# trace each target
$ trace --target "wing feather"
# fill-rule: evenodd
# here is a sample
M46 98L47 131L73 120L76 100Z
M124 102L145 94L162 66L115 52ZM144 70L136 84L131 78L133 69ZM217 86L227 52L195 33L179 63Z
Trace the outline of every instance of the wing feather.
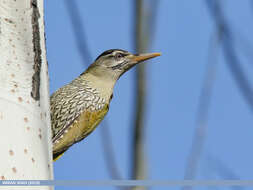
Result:
M69 84L57 90L50 98L51 114L51 118L53 137L53 143L55 143L73 123L75 121L76 121L85 110L90 111L97 111L102 108L106 104L105 99L100 97L98 91L95 89L90 88L87 82L86 83L78 81L78 79L76 79Z

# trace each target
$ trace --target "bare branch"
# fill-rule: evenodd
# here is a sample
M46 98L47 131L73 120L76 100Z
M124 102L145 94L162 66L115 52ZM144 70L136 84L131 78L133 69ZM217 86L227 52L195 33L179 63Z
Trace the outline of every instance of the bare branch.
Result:
M208 162L208 167L209 167L213 170L220 176L225 180L225 179L232 180L240 180L240 178L232 169L228 167L226 163L223 162L217 158L214 157L209 155L207 160ZM242 186L231 186L230 188L234 190L241 190L246 189Z
M146 104L146 94L147 90L146 77L146 64L142 64L137 66L136 73L136 84L134 92L136 92L135 98L134 117L134 131L132 149L133 153L132 154L132 179L145 179L147 174L146 162L145 157L143 141L144 141L145 128L144 127ZM148 48L153 40L155 29L155 23L157 12L158 5L159 1L153 1L149 3L152 4L151 9L148 11L145 10L145 13L149 13L144 16L144 5L142 0L137 0L133 2L135 15L134 18L134 48L137 53L145 52ZM146 189L143 187L136 187L133 189Z
M250 44L248 40L244 38L245 37L241 35L239 31L235 31L234 27L233 29L234 33L236 33L236 35L233 35L234 39L234 43L235 45L236 51L241 51L244 55L245 56L248 58L250 66L251 65L253 65L252 63L253 57L253 48L252 44Z
M106 164L108 171L110 171L111 175L112 178L115 179L119 179L119 180L123 179L123 178L119 172L119 168L117 168L116 159L113 147L112 139L110 131L109 126L107 123L107 121L103 121L102 125L104 125L100 128L101 130L101 142L103 147ZM123 187L122 189L124 189Z
M223 51L225 55L226 62L234 78L239 89L243 96L250 106L251 109L253 109L253 97L252 99L253 92L248 81L246 76L244 74L243 70L239 64L239 61L237 57L234 49L233 36L223 15L218 1L211 1L207 0L206 2L209 10L216 23L217 27L219 30L219 39L221 40L222 44ZM202 99L204 103L200 104L200 107L198 113L198 117L197 122L199 126L196 131L190 156L188 161L185 175L185 179L192 179L196 176L197 164L203 148L204 138L207 125L206 126L208 111L208 107L210 96L210 90L202 93ZM193 189L190 187L184 187L184 189Z
M197 171L197 168L201 154L203 150L204 143L206 135L207 129L208 114L210 105L212 92L216 75L217 65L217 60L218 46L220 42L220 37L222 32L221 27L222 26L218 26L218 29L210 39L209 43L208 58L208 63L207 65L205 77L199 100L199 102L196 121L196 125L197 127L194 134L192 145L189 156L187 162L184 179L194 179L196 175ZM188 189L188 190L193 188L187 186L183 187L184 190Z
M136 73L136 84L135 88L137 89L133 90L136 92L135 99L135 105L134 109L135 117L134 122L135 120L134 130L132 150L133 150L133 157L132 174L132 178L135 179L144 179L146 171L145 171L143 151L143 137L144 129L143 131L144 124L144 120L143 115L144 117L146 91L145 72L145 64L140 64L142 65L137 66ZM144 42L142 37L143 31L143 17L142 19L143 11L143 1L141 0L134 0L133 3L135 11L134 24L134 37L135 51L139 53L143 51L144 49Z
M235 81L237 86L239 89L239 91L244 98L251 111L253 111L253 89L252 89L247 77L244 73L245 73L243 69L240 64L239 60L236 54L234 47L234 38L232 34L229 29L229 25L228 25L222 12L219 5L220 2L216 1L211 2L211 1L206 0L208 8L208 9L210 13L216 24L217 25L221 25L223 26L222 45L223 50L225 57L227 65Z

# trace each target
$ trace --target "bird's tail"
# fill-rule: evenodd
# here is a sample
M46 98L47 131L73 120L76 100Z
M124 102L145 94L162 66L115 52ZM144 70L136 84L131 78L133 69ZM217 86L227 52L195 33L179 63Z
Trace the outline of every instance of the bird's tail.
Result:
M66 151L61 151L63 152L53 153L53 160L54 162L60 158L64 153Z

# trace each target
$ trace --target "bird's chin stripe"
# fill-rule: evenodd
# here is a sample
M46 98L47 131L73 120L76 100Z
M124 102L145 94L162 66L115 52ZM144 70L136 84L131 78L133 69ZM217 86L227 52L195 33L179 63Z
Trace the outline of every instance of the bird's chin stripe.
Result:
M113 70L120 69L126 64L127 64L127 61L125 61L117 65L111 67Z

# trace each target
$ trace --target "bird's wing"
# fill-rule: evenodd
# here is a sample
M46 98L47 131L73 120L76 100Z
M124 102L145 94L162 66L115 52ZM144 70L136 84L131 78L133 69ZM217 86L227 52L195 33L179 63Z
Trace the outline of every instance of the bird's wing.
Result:
M53 143L55 143L72 124L80 115L82 113L86 110L92 111L97 111L103 108L105 104L105 99L100 97L95 89L90 88L88 85L78 85L70 84L72 85L67 85L61 88L54 93L50 98L52 130L53 132Z
M105 106L100 110L91 112L87 110L87 111L82 112L80 116L67 128L67 132L66 134L64 130L62 133L59 133L58 139L54 144L53 150L53 154L54 160L61 156L69 147L76 143L80 141L90 134L102 120L109 109L108 104Z

